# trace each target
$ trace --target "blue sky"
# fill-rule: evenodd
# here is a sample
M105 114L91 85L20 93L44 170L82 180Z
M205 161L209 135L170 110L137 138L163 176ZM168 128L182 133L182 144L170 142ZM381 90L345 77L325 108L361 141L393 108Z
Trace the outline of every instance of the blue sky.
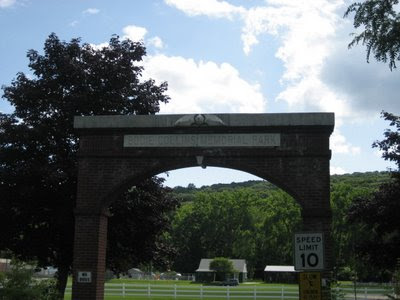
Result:
M144 41L148 54L144 62L144 77L150 77L159 82L168 80L171 102L161 108L161 113L238 113L335 112L336 120L335 131L331 138L332 153L331 174L384 170L395 165L383 160L377 150L371 148L372 141L383 138L382 132L389 124L380 119L380 111L385 110L399 115L400 74L398 70L391 72L386 65L372 60L368 65L365 60L365 50L362 46L348 50L349 34L354 31L350 19L342 19L343 13L350 2L345 0L163 0L145 1L117 0L113 1L81 0L0 0L0 85L9 85L19 70L28 74L26 52L30 49L41 50L45 40L51 32L55 32L61 40L67 41L80 36L84 42L99 46L104 45L114 33L124 38ZM213 168L171 171L166 183L171 186L193 183L199 186L222 182L242 181L257 178L237 171ZM12 108L4 100L0 102L0 112L11 112Z

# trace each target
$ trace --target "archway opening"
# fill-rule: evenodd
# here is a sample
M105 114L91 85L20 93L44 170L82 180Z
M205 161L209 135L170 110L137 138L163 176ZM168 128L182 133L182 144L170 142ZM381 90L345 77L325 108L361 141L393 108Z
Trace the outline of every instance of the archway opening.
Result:
M137 182L123 194L123 199L111 203L110 210L114 215L109 218L108 259L116 252L131 231L121 226L121 218L129 218L128 210L132 209L136 213L128 223L138 229L133 231L138 237L132 236L130 245L134 247L140 240L140 255L134 260L128 260L121 262L130 264L121 267L126 270L135 268L141 270L146 278L170 278L172 274L181 274L185 279L216 280L212 277L204 277L204 273L197 273L201 259L220 257L245 260L247 264L247 278L266 279L264 270L267 265L292 265L293 259L292 247L293 232L301 230L301 207L288 193L264 179L248 173L225 168L208 167L204 169L195 167L170 171L167 177L164 172L157 176L166 177L169 183L163 183L173 197L179 200L179 206L174 210L168 208L168 196L162 193L154 194L165 198L159 203L150 197L146 200L143 196L149 186ZM164 217L168 224L159 232L152 232L154 219L161 223ZM140 203L134 197L151 203ZM159 255L152 259L155 251ZM143 238L143 234L147 236L147 240ZM144 187L144 192L139 191Z
M228 184L234 182L242 182L254 180L264 180L259 177L249 173L232 169L219 167L208 167L204 168L198 167L190 167L188 168L184 168L168 171L168 172L159 174L159 176L165 179L165 185L172 188L178 186L186 187L190 184L194 184L196 187L209 186L213 184L219 183Z

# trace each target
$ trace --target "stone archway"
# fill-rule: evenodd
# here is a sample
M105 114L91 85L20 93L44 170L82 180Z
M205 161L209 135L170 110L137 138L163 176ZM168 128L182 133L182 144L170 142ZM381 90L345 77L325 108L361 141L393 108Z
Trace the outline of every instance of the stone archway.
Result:
M77 203L75 213L75 233L73 279L73 299L103 299L107 226L107 208L117 191L128 187L138 179L158 174L165 171L192 166L214 166L241 170L265 179L280 187L293 196L302 208L303 230L323 232L325 237L325 277L329 278L329 272L333 266L332 244L330 231L331 223L329 163L331 155L329 147L329 139L334 127L334 113L290 113L288 114L226 114L107 116L76 117L74 126L80 136L78 185ZM326 293L323 298L328 299L330 294Z

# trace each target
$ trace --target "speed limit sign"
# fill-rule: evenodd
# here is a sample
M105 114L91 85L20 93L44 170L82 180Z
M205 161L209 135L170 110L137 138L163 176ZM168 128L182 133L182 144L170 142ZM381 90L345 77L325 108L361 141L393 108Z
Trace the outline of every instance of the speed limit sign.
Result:
M296 233L294 236L294 252L295 270L324 270L324 252L323 233L316 233L306 232L304 233Z

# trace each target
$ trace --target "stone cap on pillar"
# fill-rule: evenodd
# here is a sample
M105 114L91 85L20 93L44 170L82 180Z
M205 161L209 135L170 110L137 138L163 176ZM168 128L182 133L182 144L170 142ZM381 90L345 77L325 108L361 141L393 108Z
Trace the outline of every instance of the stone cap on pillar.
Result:
M334 113L329 112L319 113L314 112L310 113L278 113L242 114L169 114L147 115L115 115L93 116L76 116L74 120L74 129L117 129L140 128L164 128L191 127L200 127L204 126L211 127L267 127L318 126L329 127L333 131L334 123Z

